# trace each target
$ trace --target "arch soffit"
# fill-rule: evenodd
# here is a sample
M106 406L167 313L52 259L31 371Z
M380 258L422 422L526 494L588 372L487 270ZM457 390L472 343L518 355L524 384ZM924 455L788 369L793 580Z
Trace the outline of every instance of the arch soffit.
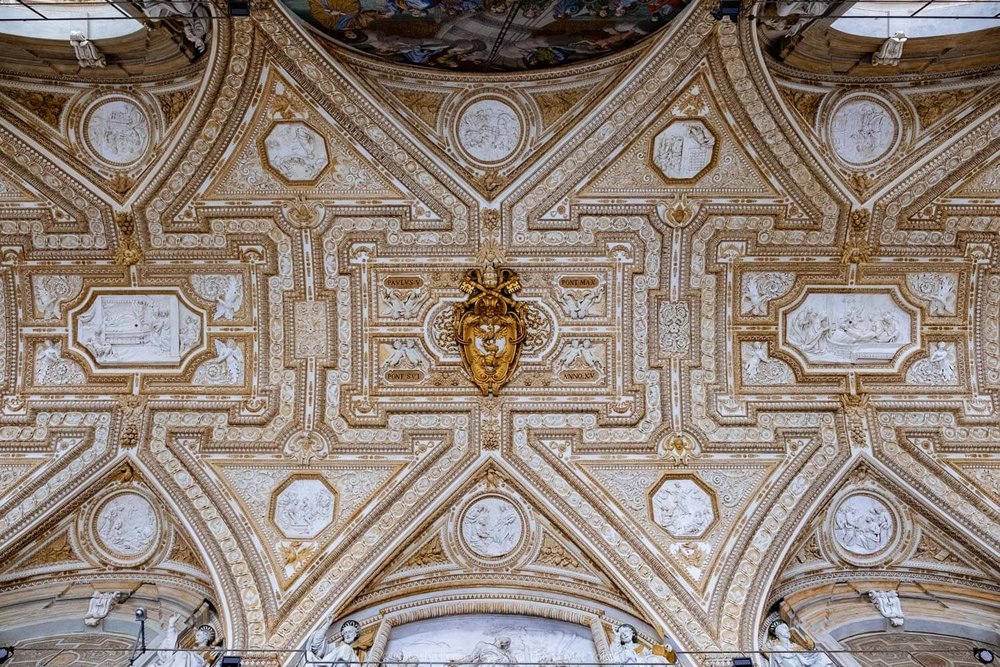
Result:
M769 607L776 601L772 587L791 558L812 534L815 527L821 523L835 497L853 486L850 480L858 472L863 473L874 486L904 501L908 507L933 523L949 522L953 525L960 525L959 517L969 509L965 504L938 506L911 488L906 480L884 462L866 452L847 459L821 485L817 485L808 502L802 505L786 520L790 527L781 540L775 541L760 561L761 565L755 579L755 589L761 592L752 605L745 607L741 618L745 645L752 645L760 639L754 635ZM992 563L995 552L991 546L982 542L982 538L964 527L961 544L985 563ZM797 584L789 593L810 586L809 578ZM817 586L828 585L829 581L824 575L818 575ZM919 578L919 574L908 572L907 579ZM867 574L873 580L879 580L878 573ZM862 569L855 573L862 578L866 576ZM862 490L872 484L856 487ZM983 581L990 581L987 573ZM928 581L938 581L932 577L928 577Z
M537 480L525 476L524 464L490 456L473 465L466 465L459 476L450 483L445 491L434 497L420 514L394 532L397 538L366 554L362 562L369 564L360 572L355 572L348 585L339 589L315 584L307 598L309 612L302 610L303 603L299 602L286 616L299 619L294 625L287 621L277 628L268 643L269 647L296 648L333 616L351 607L354 598L380 576L380 572L392 565L394 556L403 553L414 539L423 538L425 528L453 509L451 501L471 492L474 486L491 476L496 475L506 478L513 493L538 512L545 511L551 524L560 526L579 547L584 555L595 562L601 562L608 577L640 603L639 612L652 625L661 628L682 646L712 646L705 638L711 630L674 599L666 604L654 601L669 593L661 586L658 593L648 590L649 584L635 575L599 537L576 512L587 511L592 515L599 510L589 505L582 511L552 504L552 492L537 486ZM319 597L314 592L321 587L331 591ZM597 609L592 603L580 602L586 607ZM391 603L380 603L379 608L390 607ZM455 594L444 588L442 595ZM468 581L459 584L467 591ZM663 612L669 607L675 616ZM575 516L567 516L563 512L572 512ZM636 613L623 611L627 616Z
M75 487L73 496L32 517L33 521L8 540L3 549L6 553L18 554L13 562L15 571L30 553L47 549L51 541L48 535L70 531L71 558L90 561L111 558L135 558L117 553L120 547L93 546L101 540L89 525L97 520L96 507L110 505L112 499L122 495L145 497L149 505L164 508L152 510L156 519L150 519L159 531L151 536L151 545L137 560L117 565L118 569L109 572L105 566L70 570L55 576L50 572L26 570L26 576L8 580L3 589L39 589L64 588L67 584L130 581L137 585L151 582L186 591L188 595L209 594L218 605L226 625L223 632L237 646L243 633L240 604L234 604L232 596L237 590L224 556L218 548L209 526L198 522L198 513L182 506L188 497L166 486L160 481L168 477L143 457L120 452L108 458L81 484ZM180 570L149 565L173 561L179 542L195 549L195 560ZM193 579L189 578L196 570L199 574Z

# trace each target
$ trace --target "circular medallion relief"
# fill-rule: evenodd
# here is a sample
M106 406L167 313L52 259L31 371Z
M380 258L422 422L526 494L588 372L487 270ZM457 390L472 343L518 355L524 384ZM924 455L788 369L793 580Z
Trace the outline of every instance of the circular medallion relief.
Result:
M147 499L137 493L125 492L114 495L105 501L97 511L95 523L95 530L104 547L113 554L129 559L144 555L154 546L159 532L159 520L153 507Z
M833 516L833 535L838 545L848 552L861 556L868 556L883 550L892 539L895 529L895 522L889 510L883 502L874 496L866 494L856 494L848 497L841 502Z
M890 109L884 102L872 97L862 96L849 98L841 103L832 114L829 133L833 149L840 159L851 166L864 167L875 164L887 155L897 142L899 134L898 122Z
M87 114L84 121L84 134L88 148L99 158L114 165L128 165L140 159L147 151L150 141L150 124L146 115L136 103L126 98L116 96L98 101Z
M467 548L477 555L487 558L498 558L511 553L520 542L523 530L521 515L512 503L503 498L495 496L488 496L474 501L465 511L461 520L461 534Z
M460 146L472 159L485 164L496 164L502 162L514 153L520 144L523 134L522 122L513 108L505 102L496 98L490 97L476 100L462 111L457 124L457 136Z

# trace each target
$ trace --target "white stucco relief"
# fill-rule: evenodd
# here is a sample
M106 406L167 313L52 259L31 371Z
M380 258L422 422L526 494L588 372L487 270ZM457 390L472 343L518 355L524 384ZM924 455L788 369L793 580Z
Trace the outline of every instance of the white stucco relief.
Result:
M564 382L591 382L603 380L605 376L605 362L606 352L603 344L596 344L589 339L571 339L561 352L554 365L554 370L559 378Z
M856 290L850 289L812 292L807 288L805 297L781 311L781 345L800 359L805 370L843 370L861 367L870 372L891 371L897 368L903 356L917 349L919 342L919 326L917 310L902 307L897 293L893 288Z
M795 274L784 272L747 272L743 277L743 287L741 301L741 313L745 315L763 316L767 314L767 304L772 300L785 295L793 287Z
M422 620L393 627L385 650L386 662L409 667L430 667L434 665L451 664L457 667L488 667L507 664L564 665L571 664L595 664L599 661L589 627L547 618L498 614L464 614Z
M221 275L213 274L211 275L195 275L191 277L192 285L199 296L215 304L212 319L216 321L230 321L234 319L242 306L244 295L243 283L238 275Z
M572 320L583 320L600 314L605 296L605 282L597 276L589 275L561 275L554 282L555 293L565 312Z
M182 301L176 294L133 292L125 293L99 294L82 310L74 311L71 315L74 345L87 351L98 368L137 368L146 365L178 366L189 352L201 342L202 317Z
M274 522L288 538L313 538L334 521L335 496L326 483L318 479L295 479L275 497Z
M392 276L384 282L380 296L379 304L379 315L394 320L403 320L415 318L428 297L422 279L415 276Z
M56 385L81 384L85 382L85 375L77 362L64 357L62 340L44 340L36 347L35 358L35 382L40 385Z
M107 500L97 513L95 526L97 534L105 546L113 553L129 558L141 555L149 551L156 539L159 531L159 522L152 505L141 495L134 493L120 493Z
M953 385L958 382L957 363L957 350L953 343L937 342L930 345L929 356L914 363L907 372L906 379L908 383L924 385Z
M855 97L845 101L833 112L830 123L830 133L832 146L836 155L848 165L860 167L871 165L879 161L888 154L896 142L898 130L898 124L886 105L870 97Z
M32 286L36 318L44 320L58 320L61 316L61 304L74 298L79 294L82 288L82 277L77 275L72 275L50 274L52 275L37 275L32 277Z
M480 556L490 558L505 556L515 549L521 538L523 527L521 516L510 501L494 496L488 496L474 501L463 514L461 521L461 535L466 545L471 551Z
M322 136L311 127L301 121L277 123L268 133L264 140L265 158L272 168L290 182L307 182L316 180L330 163L326 143Z
M952 273L939 273L925 272L907 275L907 285L914 294L928 301L929 314L936 316L951 316L956 315L958 274Z
M115 591L96 591L93 594L89 603L87 613L84 619L84 624L91 627L95 627L99 625L103 619L107 617L110 612L113 605L120 593Z
M150 124L143 111L133 102L119 98L114 98L98 102L92 112L87 116L85 131L87 142L96 156L112 164L125 165L135 162L145 154L150 142Z
M893 536L894 528L894 521L888 509L883 502L868 494L855 494L842 501L833 515L833 535L838 545L847 551L860 556L866 556L876 553L885 548Z
M512 108L507 104L497 99L489 98L475 101L464 110L458 122L457 137L461 146L468 155L479 162L488 163L497 163L507 158L517 149L523 134L520 121Z
M893 590L873 590L868 592L869 601L872 603L882 616L888 620L892 626L899 627L904 624L905 618L901 606L897 591Z
M742 343L741 349L743 364L743 383L749 385L787 385L794 383L794 374L790 367L782 360L770 358L767 343L762 342Z
M194 374L192 382L196 385L206 386L219 385L243 385L245 374L245 359L242 345L234 339L215 339L213 342L215 357L199 365Z
M711 496L701 485L691 479L683 478L668 478L657 487L651 497L651 508L653 521L662 527L670 534L680 537L699 537L706 531L716 518Z
M654 138L652 150L652 160L666 178L673 180L685 180L697 177L712 162L716 141L715 137L702 120L675 120Z

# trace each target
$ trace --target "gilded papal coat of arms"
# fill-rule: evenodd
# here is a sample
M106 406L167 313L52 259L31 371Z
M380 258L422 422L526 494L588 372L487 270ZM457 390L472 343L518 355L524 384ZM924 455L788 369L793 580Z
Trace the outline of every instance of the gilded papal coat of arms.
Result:
M514 300L514 294L521 288L518 275L512 270L489 266L485 270L471 269L467 271L459 287L470 296L465 302L455 305L455 339L459 346L462 360L473 381L485 395L496 394L511 378L517 367L526 332L525 305Z

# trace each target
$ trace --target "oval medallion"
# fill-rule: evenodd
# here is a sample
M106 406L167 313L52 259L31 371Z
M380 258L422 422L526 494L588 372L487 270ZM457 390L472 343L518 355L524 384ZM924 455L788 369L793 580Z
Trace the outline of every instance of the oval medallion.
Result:
M894 534L895 523L891 514L885 504L873 496L866 494L857 494L848 497L841 503L833 517L833 535L840 547L856 555L865 556L877 553L886 547Z
M131 100L117 96L98 101L87 115L84 124L86 143L95 156L113 165L120 166L134 163L146 153L150 142L150 127L148 119L140 107Z

